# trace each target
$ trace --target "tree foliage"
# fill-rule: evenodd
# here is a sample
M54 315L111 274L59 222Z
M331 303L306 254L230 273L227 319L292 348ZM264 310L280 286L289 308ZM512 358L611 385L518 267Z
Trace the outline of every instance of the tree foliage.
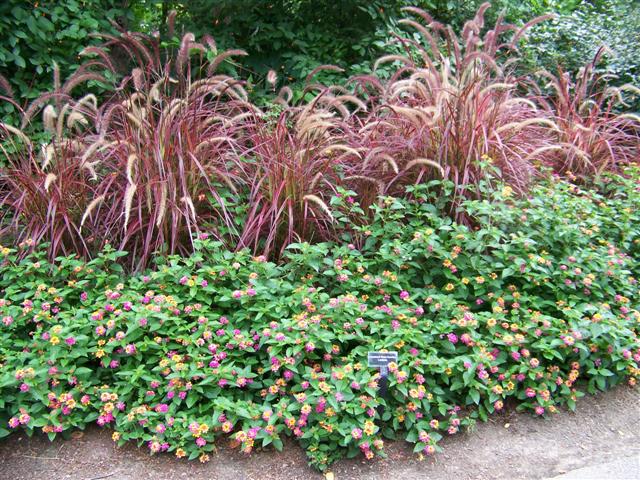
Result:
M606 46L606 51L599 70L613 75L609 82L617 86L626 83L640 84L640 58L637 53L637 49L640 44L640 2L625 0L603 0L594 2L585 2L573 12L558 16L555 20L538 26L533 30L526 49L531 56L530 61L537 69L542 67L550 69L560 66L569 71L575 72L592 59L601 46Z
M15 98L21 103L37 97L44 91L50 90L53 84L54 63L58 65L63 79L76 70L81 62L78 55L89 44L99 43L91 34L98 32L114 32L114 27L109 19L124 25L134 17L125 7L126 2L109 0L67 0L63 2L47 0L3 0L0 4L0 72L9 82ZM5 102L0 113L11 114L15 107ZM6 89L0 87L0 95L7 95Z
M184 32L193 32L197 38L209 33L215 40L219 51L241 48L249 53L241 65L225 61L226 72L247 79L249 93L258 98L274 88L264 80L269 69L277 72L277 85L302 85L306 76L320 64L339 65L345 72L322 72L319 79L334 82L368 71L376 58L395 49L398 54L403 51L393 35L401 29L396 20L402 17L401 8L412 5L425 9L439 23L450 25L459 33L465 20L477 10L482 0L279 0L163 0L69 0L64 2L49 0L4 0L0 5L0 74L6 77L20 104L37 97L40 92L52 89L54 62L58 65L63 78L74 72L80 62L78 55L85 46L96 44L93 33L114 33L116 24L128 30L159 35L165 45L178 42ZM492 25L500 14L510 23L522 25L528 19L550 12L557 14L557 19L537 27L524 45L532 69L560 67L574 73L604 44L612 50L603 67L620 78L619 83L638 83L640 76L640 62L634 52L640 36L640 3L626 0L526 0L520 1L494 0L485 20ZM176 11L172 36L167 27L171 10ZM6 103L0 114L10 114L16 107ZM100 86L93 85L94 93L101 93Z

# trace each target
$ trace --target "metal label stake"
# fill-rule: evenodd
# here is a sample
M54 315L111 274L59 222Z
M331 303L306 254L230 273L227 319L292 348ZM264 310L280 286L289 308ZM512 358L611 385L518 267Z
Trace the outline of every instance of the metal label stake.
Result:
M389 370L388 365L393 362L397 363L398 356L398 352L368 352L368 364L369 368L379 368L380 373L380 377L378 393L381 398L386 398L388 387L388 378ZM380 418L381 422L384 411L384 407L381 403L377 408L377 412Z

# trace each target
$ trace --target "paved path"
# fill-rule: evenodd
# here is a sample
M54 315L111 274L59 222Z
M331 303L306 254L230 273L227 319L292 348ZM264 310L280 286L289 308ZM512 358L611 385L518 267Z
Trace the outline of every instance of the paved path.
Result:
M547 480L602 480L606 479L619 480L636 480L640 479L640 454L630 457L624 457L612 462L603 463L577 469L565 474L554 477Z

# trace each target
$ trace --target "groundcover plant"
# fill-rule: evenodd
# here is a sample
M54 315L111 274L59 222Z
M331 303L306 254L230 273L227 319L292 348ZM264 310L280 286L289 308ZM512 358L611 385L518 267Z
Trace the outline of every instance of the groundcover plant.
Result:
M0 283L0 437L20 428L28 433L45 432L52 438L92 423L111 429L114 442L146 444L152 453L163 452L206 462L220 438L230 438L244 452L271 445L280 450L284 436L292 436L306 449L311 465L323 470L339 457L384 455L384 440L398 438L413 442L419 455L437 453L440 439L504 409L514 407L547 417L564 407L573 408L579 396L625 382L634 386L640 373L638 289L640 232L638 169L631 166L623 176L608 176L599 193L557 179L538 183L526 197L519 198L503 183L463 206L475 222L471 227L457 224L444 214L455 186L445 181L409 187L406 198L384 197L341 242L290 245L279 265L245 250L232 252L200 233L193 256L159 258L154 269L124 277L118 258L125 254L109 248L89 263L67 256L48 262L44 245L22 259L15 249L3 247ZM390 365L388 397L378 396L379 373L366 365L367 351L398 351L398 362ZM362 216L355 193L340 189L331 201L332 208Z

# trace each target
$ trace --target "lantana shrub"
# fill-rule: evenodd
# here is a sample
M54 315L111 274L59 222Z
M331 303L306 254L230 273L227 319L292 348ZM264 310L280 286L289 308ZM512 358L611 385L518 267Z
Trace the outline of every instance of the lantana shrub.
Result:
M203 234L195 241L196 252L188 258L168 257L143 274L123 278L118 258L125 253L108 249L90 263L64 256L49 264L44 250L37 249L23 260L13 248L3 248L0 288L0 437L18 428L55 437L94 422L112 430L114 442L146 444L152 453L167 451L179 457L208 461L219 439L229 437L244 452L271 445L280 450L284 436L294 437L306 450L312 465L323 470L341 456L382 456L387 438L406 438L420 455L437 453L441 439L511 406L543 416L575 406L578 397L625 382L634 386L640 373L639 262L640 224L635 206L640 200L637 167L624 177L610 176L602 187L619 193L606 196L560 180L537 185L526 198L517 198L507 185L463 205L474 220L473 228L458 224L442 213L455 186L439 182L409 187L408 198L384 197L372 207L371 219L349 232L344 242L290 245L280 265L245 250L229 252ZM366 365L367 351L398 351L398 364L391 364L387 398L378 395L379 373ZM338 209L360 208L352 197L341 193L331 201Z

